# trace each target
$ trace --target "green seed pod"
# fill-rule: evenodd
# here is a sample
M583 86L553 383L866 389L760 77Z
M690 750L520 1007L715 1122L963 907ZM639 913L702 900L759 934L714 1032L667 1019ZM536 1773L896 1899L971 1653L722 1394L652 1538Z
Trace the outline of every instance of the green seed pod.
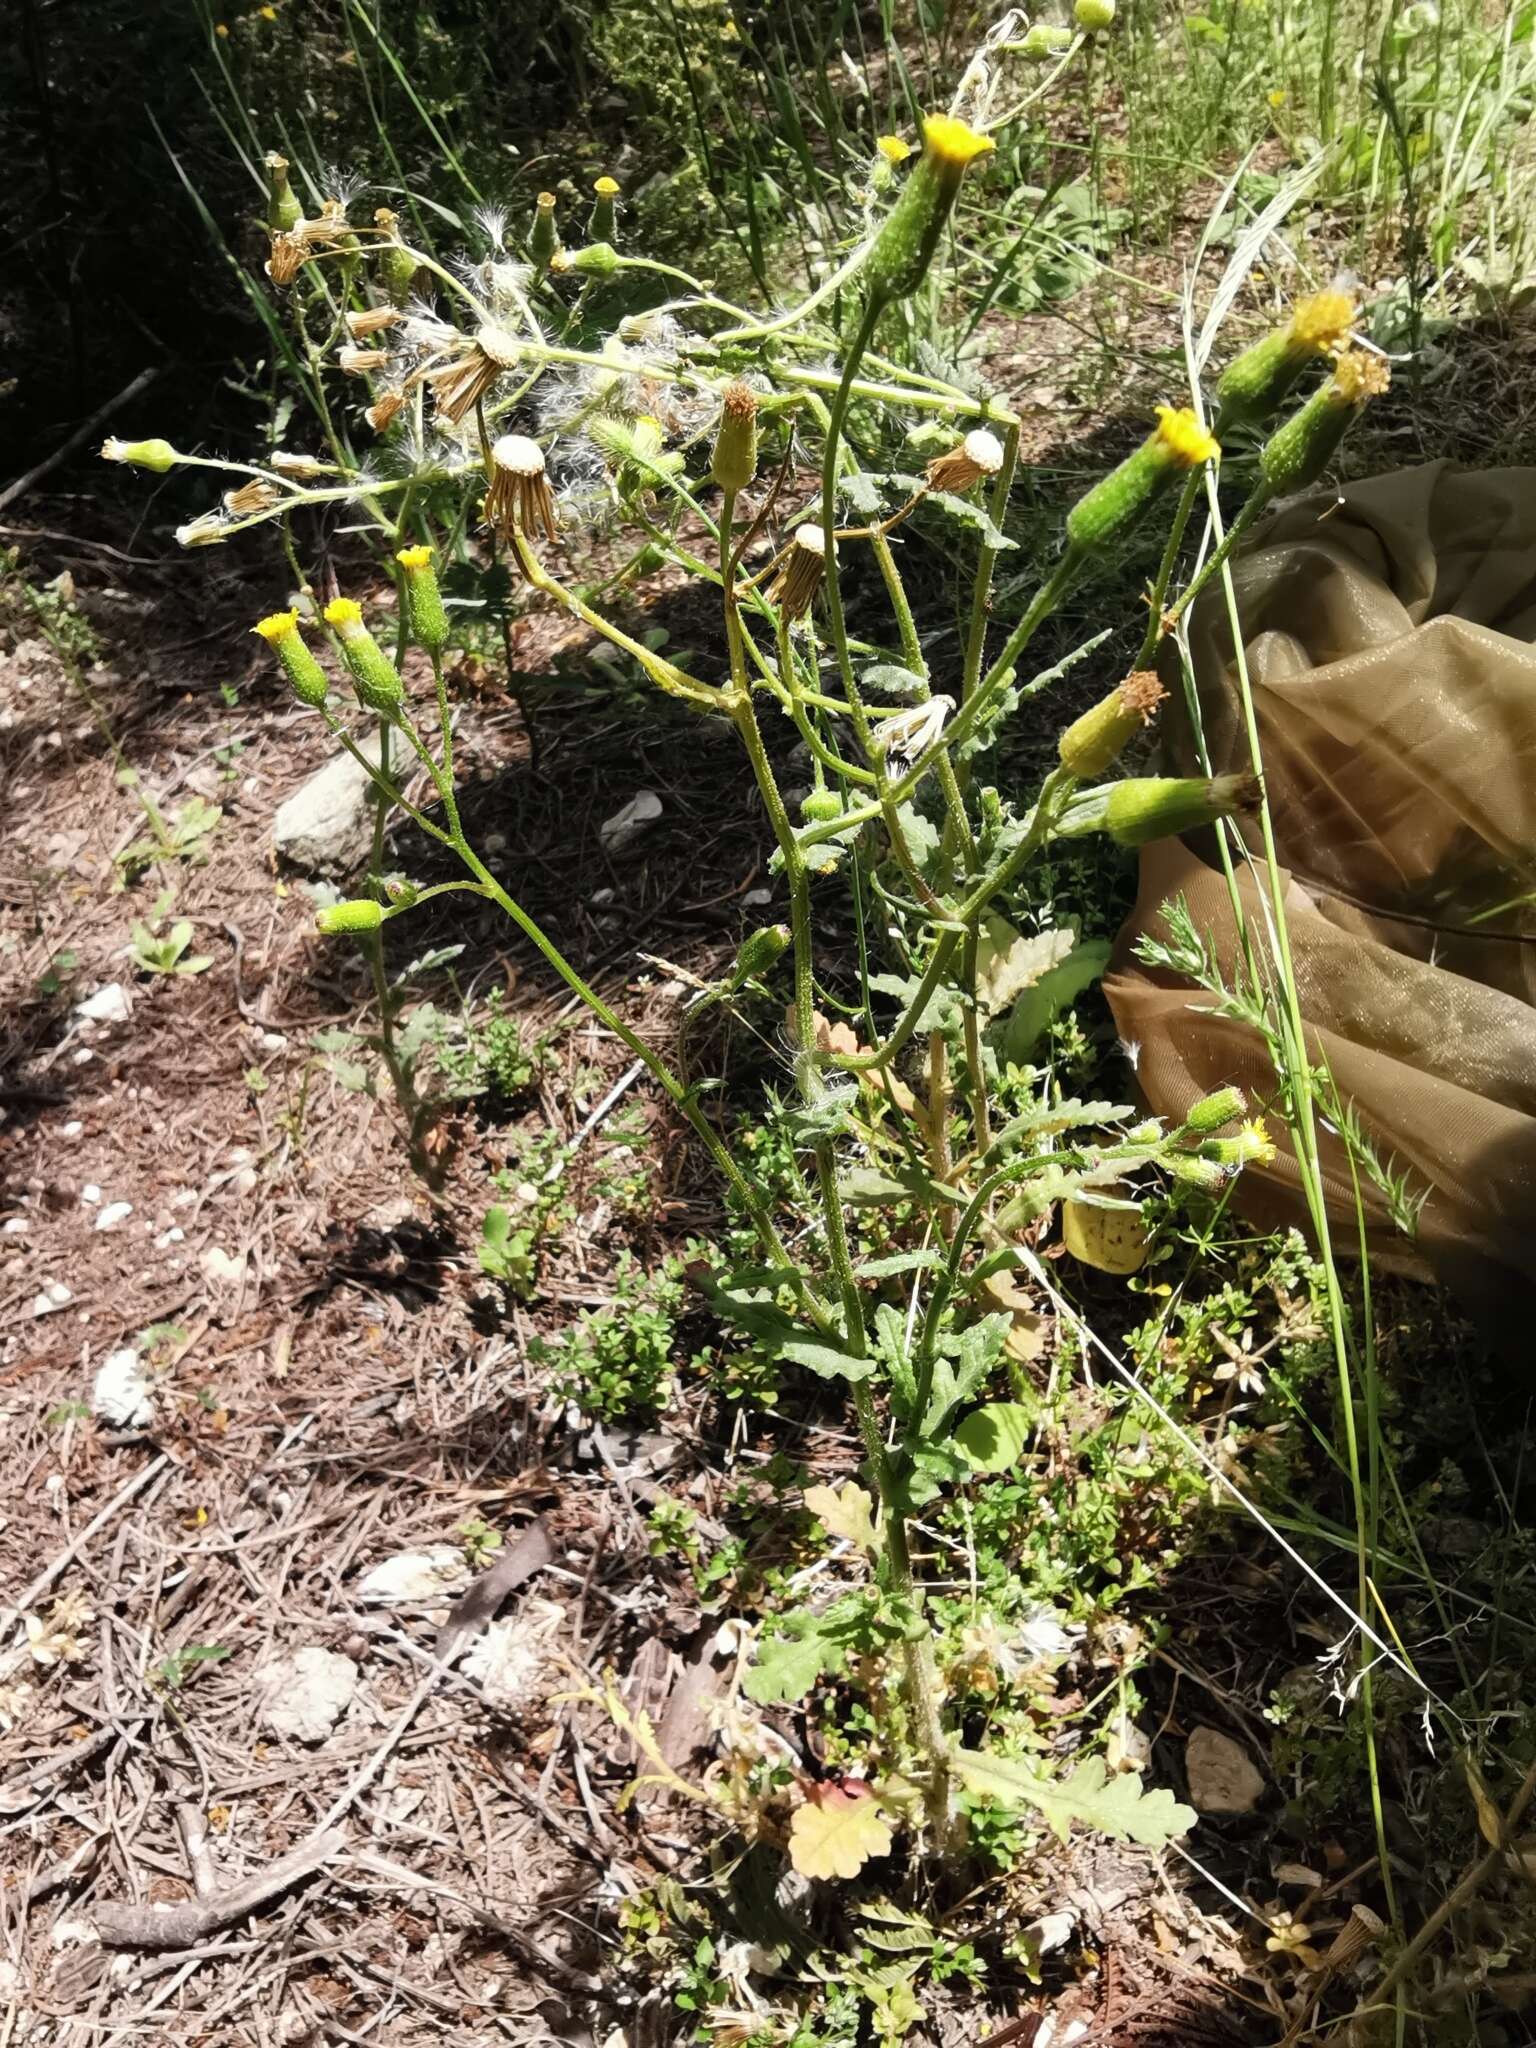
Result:
M274 152L266 155L265 164L269 178L269 195L267 225L273 233L289 233L302 219L302 209L290 186L288 160Z
M809 824L831 822L843 815L844 805L838 793L830 789L811 790L801 801L802 818Z
M384 908L378 901L369 899L354 899L340 902L320 909L317 913L316 922L318 930L323 934L359 933L377 930L384 920Z
M991 139L976 132L963 119L939 113L923 121L924 153L882 227L863 270L871 304L885 305L910 295L922 281L930 265L969 164L995 147Z
M1145 505L1173 478L1219 456L1219 445L1189 409L1158 408L1159 426L1138 449L1072 507L1065 525L1070 546L1081 551L1096 550L1118 539Z
M1322 475L1346 432L1366 400L1387 390L1391 378L1387 365L1378 358L1351 351L1338 359L1333 377L1269 438L1260 454L1262 482L1272 496L1308 488Z
M433 562L433 549L423 545L399 550L396 558L403 571L403 588L408 632L416 645L435 657L440 657L448 642L449 627Z
M1166 694L1155 672L1136 671L1065 730L1059 742L1059 756L1062 766L1080 779L1094 779L1107 772L1133 737L1150 724Z
M163 474L182 459L178 452L163 438L153 438L129 444L115 438L109 438L101 445L100 454L102 459L141 467Z
M547 269L560 245L559 233L555 218L556 195L542 191L537 197L536 212L529 238L529 253L540 271Z
M754 479L757 467L757 398L751 387L738 379L726 384L721 396L722 409L711 458L711 478L724 491L735 494L745 490Z
M1075 0L1074 17L1078 27L1088 32L1099 32L1107 30L1113 23L1116 13L1116 0Z
M339 636L344 660L353 677L358 698L365 707L385 717L398 717L404 702L403 684L394 666L362 623L360 607L353 600L339 597L326 607L324 618Z
M1220 819L1256 809L1259 799L1259 786L1254 776L1228 773L1214 778L1128 778L1110 786L1105 801L1103 827L1120 846L1132 848L1206 827Z
M596 180L594 186L594 203L588 225L589 238L595 243L616 244L616 203L621 189L614 178L605 175Z
M266 641L278 657L296 697L308 707L317 708L325 703L328 693L327 677L300 635L296 611L274 613L259 621L252 630Z
M1233 1085L1198 1100L1188 1112L1185 1119L1185 1129L1204 1135L1217 1133L1227 1124L1246 1116L1248 1106L1246 1097L1241 1090Z

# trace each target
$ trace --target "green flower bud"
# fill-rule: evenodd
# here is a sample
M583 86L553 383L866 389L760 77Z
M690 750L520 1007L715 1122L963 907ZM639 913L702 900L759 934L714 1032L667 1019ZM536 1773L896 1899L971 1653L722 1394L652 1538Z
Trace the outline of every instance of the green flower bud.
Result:
M1219 445L1190 410L1158 407L1159 426L1136 451L1074 505L1065 521L1070 546L1081 551L1099 549L1118 539L1145 505L1173 478L1220 456Z
M1083 780L1100 777L1110 768L1132 738L1149 724L1166 695L1155 672L1136 671L1065 730L1059 742L1059 758L1064 769Z
M746 489L755 477L757 465L757 397L751 388L739 379L726 384L721 396L722 410L711 459L710 477L724 491L734 494Z
M974 131L965 121L947 114L935 114L923 121L924 153L882 227L863 270L871 303L885 305L910 295L922 281L930 265L969 164L995 147L991 139Z
M556 249L549 260L551 268L559 273L573 272L601 276L611 276L619 270L621 260L610 242L596 241L586 246L573 250Z
M1231 1122L1246 1116L1248 1106L1246 1097L1241 1090L1233 1085L1198 1100L1188 1112L1185 1119L1185 1129L1204 1135L1214 1134Z
M100 452L102 459L138 466L163 474L183 458L168 442L158 437L128 444L116 438L108 438L102 445Z
M1161 1163L1176 1182L1192 1186L1204 1192L1217 1193L1226 1185L1230 1173L1217 1162L1192 1154L1173 1153L1166 1156Z
M559 233L555 218L556 197L553 193L543 192L537 195L536 212L529 238L529 250L535 264L540 270L547 269L559 247Z
M1028 61L1045 62L1060 54L1073 43L1072 31L1055 24L1037 23L1029 29L1019 45L1019 51Z
M366 932L379 929L384 919L384 908L378 901L370 899L354 899L340 902L320 909L317 913L316 922L318 930L325 935Z
M1327 467L1348 428L1366 401L1388 389L1391 373L1383 360L1360 352L1348 352L1339 358L1332 378L1271 436L1260 453L1262 483L1272 495L1303 490L1318 480Z
M1105 31L1112 25L1116 14L1115 0L1075 0L1074 19L1080 28L1088 32Z
M1300 300L1285 324L1238 356L1218 382L1219 427L1237 421L1258 421L1272 413L1307 366L1317 356L1331 354L1346 341L1356 316L1355 302L1348 292L1331 289Z
M594 186L594 203L588 225L588 233L594 243L616 244L616 204L620 190L618 182L609 175L596 179Z
M1109 786L1102 826L1119 845L1133 848L1202 828L1222 818L1256 809L1260 794L1258 781L1250 775L1229 774L1211 778L1129 778Z
M325 704L328 692L327 677L299 633L297 613L291 610L270 615L260 620L252 630L266 641L276 654L298 699L312 709Z
M404 699L403 684L394 666L362 623L361 608L351 599L338 597L325 608L324 618L340 637L343 657L353 677L357 695L364 706L383 716L392 717L399 715Z
M418 266L415 258L400 241L398 215L389 209L381 208L375 211L374 221L387 237L374 244L374 251L378 258L378 276L393 305L403 307L412 291Z
M449 627L433 562L433 549L423 545L400 550L396 558L403 571L403 587L408 632L414 643L434 657L441 655L448 642Z
M302 217L302 207L290 188L288 160L274 152L266 155L265 162L269 177L269 196L267 224L273 233L289 233L297 226Z
M1250 1165L1272 1165L1277 1157L1277 1149L1262 1117L1246 1123L1235 1137L1209 1139L1201 1146L1201 1155L1219 1165L1234 1169Z
M842 799L836 791L829 789L811 790L801 801L802 818L809 824L831 822L843 814L844 807Z
M761 976L772 968L791 943L791 933L787 926L781 924L760 928L747 936L738 950L731 978L732 986L739 986L743 981Z

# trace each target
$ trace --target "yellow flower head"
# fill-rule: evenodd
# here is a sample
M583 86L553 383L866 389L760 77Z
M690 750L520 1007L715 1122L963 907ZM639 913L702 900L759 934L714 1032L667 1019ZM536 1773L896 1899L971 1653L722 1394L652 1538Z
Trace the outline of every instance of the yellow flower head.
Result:
M881 135L876 142L876 150L891 166L898 166L907 160L912 154L911 146L903 139L895 135Z
M620 189L618 182L610 176L605 175L596 179L593 190L600 197L612 198L618 196Z
M1319 353L1329 353L1345 341L1356 318L1355 302L1349 293L1338 289L1330 289L1302 299L1294 308L1290 323L1291 336L1299 343Z
M1203 426L1191 408L1173 408L1159 405L1156 439L1180 467L1193 469L1208 461L1220 458L1220 447L1214 436Z
M1273 108L1277 109L1285 104L1288 95L1284 88L1276 88L1269 91L1267 95L1268 104Z
M976 131L960 117L944 114L934 114L925 118L922 125L926 152L938 166L960 173L977 158L993 151L996 147L993 139Z
M432 561L433 551L431 547L426 545L416 545L398 551L396 559L408 572L427 568Z
M271 614L257 622L252 630L271 645L276 646L289 639L298 632L297 612L292 610Z
M1277 1157L1277 1149L1269 1134L1264 1119L1260 1117L1244 1124L1236 1141L1239 1157L1243 1164L1271 1165Z
M228 24L220 22L215 26L215 34L222 39L227 39L231 32Z
M356 601L345 597L337 597L327 605L323 614L325 621L343 635L359 629L362 623L361 607Z
M1383 359L1360 350L1347 350L1338 358L1334 371L1332 390L1343 403L1358 406L1370 398L1382 395L1390 386L1390 368Z

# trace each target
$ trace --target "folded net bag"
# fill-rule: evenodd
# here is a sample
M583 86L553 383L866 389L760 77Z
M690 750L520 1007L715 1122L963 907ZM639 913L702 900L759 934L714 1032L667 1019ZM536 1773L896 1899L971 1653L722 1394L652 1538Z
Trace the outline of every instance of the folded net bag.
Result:
M1442 462L1303 496L1267 517L1233 567L1237 613L1256 710L1307 1042L1377 1147L1427 1193L1415 1240L1394 1230L1382 1194L1362 1176L1359 1191L1372 1251L1411 1270L1432 1270L1489 1299L1527 1291L1536 1277L1536 468L1465 474ZM1160 906L1181 895L1229 975L1239 952L1226 876L1193 847L1172 840L1143 853L1138 898L1104 985L1122 1038L1136 1049L1138 1080L1157 1113L1178 1119L1197 1097L1234 1080L1261 1104L1277 1087L1263 1044L1243 1024L1215 1015L1216 998L1137 961L1136 938L1165 931ZM1229 612L1218 580L1192 608L1189 635L1194 681L1213 770L1249 766ZM1283 1151L1272 1168L1244 1172L1245 1204L1267 1222L1303 1214L1295 1161ZM1345 1248L1357 1239L1355 1179L1342 1141L1323 1134L1326 1194ZM1239 865L1239 887L1249 928L1266 944L1268 880ZM1183 773L1199 771L1188 717L1170 719L1170 742ZM1260 853L1257 821L1246 822L1248 844Z

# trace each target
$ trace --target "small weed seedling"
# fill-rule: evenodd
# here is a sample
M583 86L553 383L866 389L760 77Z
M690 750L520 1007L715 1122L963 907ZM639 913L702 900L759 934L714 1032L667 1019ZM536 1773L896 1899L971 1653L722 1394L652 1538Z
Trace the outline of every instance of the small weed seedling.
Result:
M530 1298L536 1281L537 1261L533 1234L525 1229L514 1230L511 1212L503 1205L495 1205L487 1211L482 1228L482 1238L477 1254L481 1271L521 1299Z
M188 918L176 919L166 931L161 929L173 902L168 894L161 894L148 920L134 920L130 929L130 956L135 967L142 973L171 976L188 976L203 973L213 964L213 955L188 953L194 936L194 926Z

